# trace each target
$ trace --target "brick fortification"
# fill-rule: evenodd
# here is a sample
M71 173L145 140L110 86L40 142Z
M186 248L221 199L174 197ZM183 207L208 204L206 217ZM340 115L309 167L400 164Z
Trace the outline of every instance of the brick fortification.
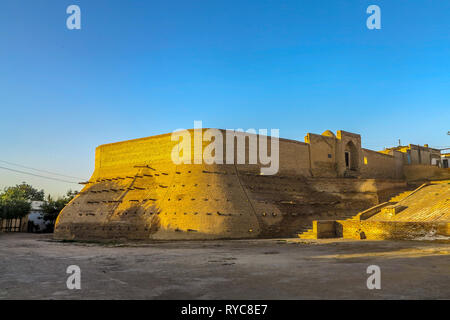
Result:
M406 188L404 156L400 151L395 151L385 154L361 148L361 139L359 135L338 130L336 137L330 130L321 135L308 134L303 142L283 139L279 140L279 172L275 175L261 175L261 164L174 164L171 157L172 150L177 144L168 134L99 146L96 150L95 170L90 180L75 199L70 202L58 217L54 235L56 239L95 240L202 239L285 237L292 236L310 226L312 220L329 219L336 220L345 218L383 201ZM223 156L225 160L227 151L224 145ZM203 149L210 143L203 141ZM191 153L195 152L193 140ZM246 151L248 159L248 143L246 143ZM268 140L269 154L271 144Z

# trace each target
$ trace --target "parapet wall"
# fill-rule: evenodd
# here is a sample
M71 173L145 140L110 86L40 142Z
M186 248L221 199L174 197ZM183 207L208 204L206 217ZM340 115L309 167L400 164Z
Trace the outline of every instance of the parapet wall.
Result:
M305 143L286 139L279 139L279 174L293 174L308 177L353 177L385 179L405 179L405 166L409 177L426 179L441 176L446 179L445 170L435 170L438 168L430 165L410 166L404 164L404 153L397 151L392 151L388 154L361 148L361 136L340 130L336 137L332 132L328 131L321 135L308 133L305 139ZM156 164L162 164L172 162L171 154L178 141L172 141L170 133L151 137L133 140L99 146L96 150L96 171L93 177L105 168L120 167L149 162ZM260 135L237 133L238 137L244 137L245 163L249 163L249 146L251 141L258 146L260 142ZM195 145L195 132L204 136L208 129L198 130L188 130L191 134L191 150L192 158L196 156ZM228 131L213 129L222 132L224 140L222 154L222 163L226 163L228 151L226 147L225 138ZM239 164L249 170L257 171L268 165L262 165L258 157L256 165ZM235 138L234 151L235 164L237 162L238 144L239 138ZM211 142L203 139L201 151L205 150ZM267 137L267 144L268 155L271 153L271 138ZM345 162L345 153L349 154L349 164Z
M141 164L150 163L164 166L173 164L172 153L179 141L171 141L171 134L164 134L156 136L103 145L96 148L96 163L93 178L97 175L101 176L105 170L108 171L114 168L128 167ZM297 141L285 139L279 139L279 174L294 174L306 176L311 176L309 160L309 147L307 144ZM251 171L260 172L261 167L266 167L269 165L261 164L259 156L255 164L249 164L250 153L249 149L251 144L250 139L253 144L259 147L260 141L260 136L252 134L236 133L236 137L243 137L242 143L245 154L245 163L239 166ZM201 142L201 149L195 150L196 138L196 134L205 136L205 134L209 129L186 130L190 133L191 163L194 164L196 156L200 155L200 159L206 160L206 150L211 142L204 139ZM212 129L219 131L223 137L221 164L226 164L228 151L226 148L226 131L222 130ZM238 148L239 144L238 142L239 138L234 138L234 160L232 164L237 163ZM267 154L271 155L271 137L267 137Z

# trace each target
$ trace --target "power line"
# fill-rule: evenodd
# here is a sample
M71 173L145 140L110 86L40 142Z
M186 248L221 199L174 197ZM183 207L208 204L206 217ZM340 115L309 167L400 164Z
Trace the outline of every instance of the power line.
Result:
M10 162L2 160L0 160L0 162L2 162L11 165L27 169L30 169L35 171L42 172L50 174L64 177L69 178L79 179L82 180L86 180L86 179L78 177L61 174L44 170L25 166Z
M79 184L76 182L70 181L56 178L39 175L23 171L13 169L0 166L0 169L2 169L14 172L25 174L37 177L53 180L61 182L69 183L74 184Z

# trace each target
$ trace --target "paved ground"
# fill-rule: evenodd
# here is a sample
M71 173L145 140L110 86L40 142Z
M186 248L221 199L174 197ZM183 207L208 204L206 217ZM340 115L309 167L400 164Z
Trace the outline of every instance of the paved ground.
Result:
M250 240L228 241L166 242L122 245L54 242L49 235L23 234L0 234L0 299L228 299L356 299L386 299L401 298L450 299L450 241L341 241L302 242L298 240ZM67 290L66 285L66 268L70 265L78 265L81 269L81 290ZM381 268L381 290L367 290L367 267L374 264Z

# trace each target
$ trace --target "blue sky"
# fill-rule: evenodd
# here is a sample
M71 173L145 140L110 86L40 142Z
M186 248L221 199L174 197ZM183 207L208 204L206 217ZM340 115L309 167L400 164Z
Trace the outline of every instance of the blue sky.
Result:
M205 127L232 128L279 128L281 137L302 140L306 132L321 133L328 129L335 131L340 129L362 134L363 147L377 150L396 144L398 139L403 143L429 144L438 147L450 146L450 136L445 135L450 128L450 2L421 0L409 1L287 1L241 0L127 1L3 0L0 12L0 112L0 160L88 179L93 170L95 147L101 144L169 132L179 128L191 128L194 120L202 120ZM78 186L0 170L0 187L26 181L53 194L59 194ZM66 29L66 9L71 3L81 7L82 30ZM381 7L382 30L366 29L366 9L371 3Z

